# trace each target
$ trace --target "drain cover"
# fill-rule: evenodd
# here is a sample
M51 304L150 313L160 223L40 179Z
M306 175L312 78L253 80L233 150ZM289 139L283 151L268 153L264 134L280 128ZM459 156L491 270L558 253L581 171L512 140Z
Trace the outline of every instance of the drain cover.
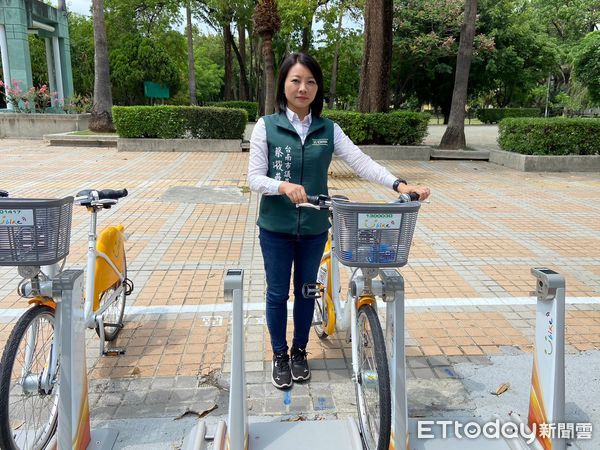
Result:
M175 186L170 188L161 196L160 200L164 202L176 203L207 204L236 204L247 203L247 199L241 193L240 187L232 186L209 187Z

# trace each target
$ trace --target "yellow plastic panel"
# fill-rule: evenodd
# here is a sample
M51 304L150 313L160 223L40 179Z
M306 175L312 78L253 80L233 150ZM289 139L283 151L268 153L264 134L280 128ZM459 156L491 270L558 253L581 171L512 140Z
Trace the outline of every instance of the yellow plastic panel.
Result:
M98 238L96 247L98 251L104 253L113 263L122 274L125 266L125 250L124 246L125 238L123 225L108 227L101 232ZM94 297L94 310L98 310L100 295L119 281L119 276L107 262L99 255L96 259L96 267Z

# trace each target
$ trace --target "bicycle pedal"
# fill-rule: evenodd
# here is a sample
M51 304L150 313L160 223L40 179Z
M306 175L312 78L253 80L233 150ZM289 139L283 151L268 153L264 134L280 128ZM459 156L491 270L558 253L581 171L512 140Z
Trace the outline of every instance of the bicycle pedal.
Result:
M322 291L322 285L319 283L305 283L302 288L302 293L304 298L311 299L316 299L321 297Z
M105 356L112 356L110 357L120 356L125 354L125 348L112 348L104 351L103 354Z

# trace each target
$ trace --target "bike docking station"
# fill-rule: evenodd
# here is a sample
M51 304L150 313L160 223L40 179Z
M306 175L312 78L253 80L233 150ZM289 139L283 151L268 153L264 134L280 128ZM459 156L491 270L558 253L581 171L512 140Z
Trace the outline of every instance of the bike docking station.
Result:
M207 448L207 439L213 439L213 450L277 450L284 448L291 450L347 449L364 450L357 420L353 417L349 417L344 420L334 419L325 420L277 421L249 423L246 402L246 392L244 350L243 269L229 269L224 279L224 297L226 302L232 302L232 350L228 421L219 421L213 436L209 438L205 422L200 420L184 440L183 450L203 450ZM364 279L359 275L353 283L353 289L360 289L363 283L371 285L373 292L388 300L386 304L386 332L393 343L388 351L389 361L401 361L404 356L404 326L394 327L394 323L404 323L404 286L403 279L397 269L381 269L367 274L375 276L379 275L381 280ZM406 415L406 389L404 364L391 364L392 434L389 449L404 449L406 445L407 428Z
M498 450L503 449L522 450L526 449L547 450L566 450L566 439L562 439L557 435L556 425L565 421L565 278L549 268L532 268L531 273L536 279L536 289L532 294L537 295L535 331L535 336L528 417L526 423L516 412L510 411L504 419L496 413L486 424L477 419L470 420L463 417L457 421L445 417L437 420L428 418L408 419L408 427L407 448L414 450L462 449L466 450L485 449ZM456 422L473 422L474 430L469 431L465 425L457 434L454 426ZM485 429L490 423L496 426L493 433ZM402 405L403 417L408 417L406 405ZM418 428L425 420L427 424L425 430ZM554 427L554 433L550 433L548 426ZM426 437L416 438L425 431ZM477 437L470 433L478 430Z
M388 352L391 388L392 426L390 449L425 450L459 449L566 450L566 440L547 436L541 430L547 424L558 424L564 421L565 403L564 352L565 300L565 281L563 276L547 268L534 268L530 271L536 279L537 306L535 343L528 418L526 423L514 412L507 412L506 419L494 414L490 419L500 427L512 431L523 429L524 433L513 432L509 438L501 435L490 436L480 433L476 438L471 435L455 433L453 427L447 427L448 433L442 433L442 427L455 422L446 417L438 420L426 418L409 418L406 383L404 300L404 280L398 269L379 269L379 280L366 280L359 276L354 280L350 288L359 290L362 283L372 283L373 292L381 296L386 303L386 334L391 344ZM322 420L286 422L263 422L249 423L246 402L244 348L243 269L229 269L224 279L225 301L232 302L232 356L228 419L219 421L213 436L208 436L206 424L201 419L184 440L182 450L203 450L207 448L207 441L213 439L213 450L312 449L364 449L356 419L352 417L342 420ZM438 424L419 430L419 422ZM420 431L428 436L418 438ZM469 421L484 423L478 418Z
M244 350L243 269L228 269L224 281L225 302L232 302L232 342L231 379L229 397L229 411L227 421L219 421L214 432L213 450L279 450L284 448L288 450L349 449L363 449L357 423L353 418L342 420L326 420L279 422L263 422L249 423L246 401L246 392ZM206 423L200 420L184 441L183 450L203 450L207 448Z
M118 435L118 431L106 428L91 430L86 359L83 287L84 271L80 269L69 269L63 271L51 280L52 290L52 296L56 302L56 332L61 350L60 365L60 392L58 403L58 430L48 445L47 449L65 450L69 449L84 450L112 450Z

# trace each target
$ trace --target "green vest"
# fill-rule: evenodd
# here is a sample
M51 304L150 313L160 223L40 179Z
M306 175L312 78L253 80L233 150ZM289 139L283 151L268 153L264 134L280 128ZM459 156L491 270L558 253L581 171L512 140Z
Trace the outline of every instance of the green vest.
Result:
M334 149L334 123L328 119L313 117L304 145L284 112L263 117L265 123L268 149L268 177L304 186L307 195L328 194L327 183L327 176ZM325 232L329 227L328 211L320 211L309 208L298 208L284 195L262 195L257 225L269 231L300 235L315 235Z

